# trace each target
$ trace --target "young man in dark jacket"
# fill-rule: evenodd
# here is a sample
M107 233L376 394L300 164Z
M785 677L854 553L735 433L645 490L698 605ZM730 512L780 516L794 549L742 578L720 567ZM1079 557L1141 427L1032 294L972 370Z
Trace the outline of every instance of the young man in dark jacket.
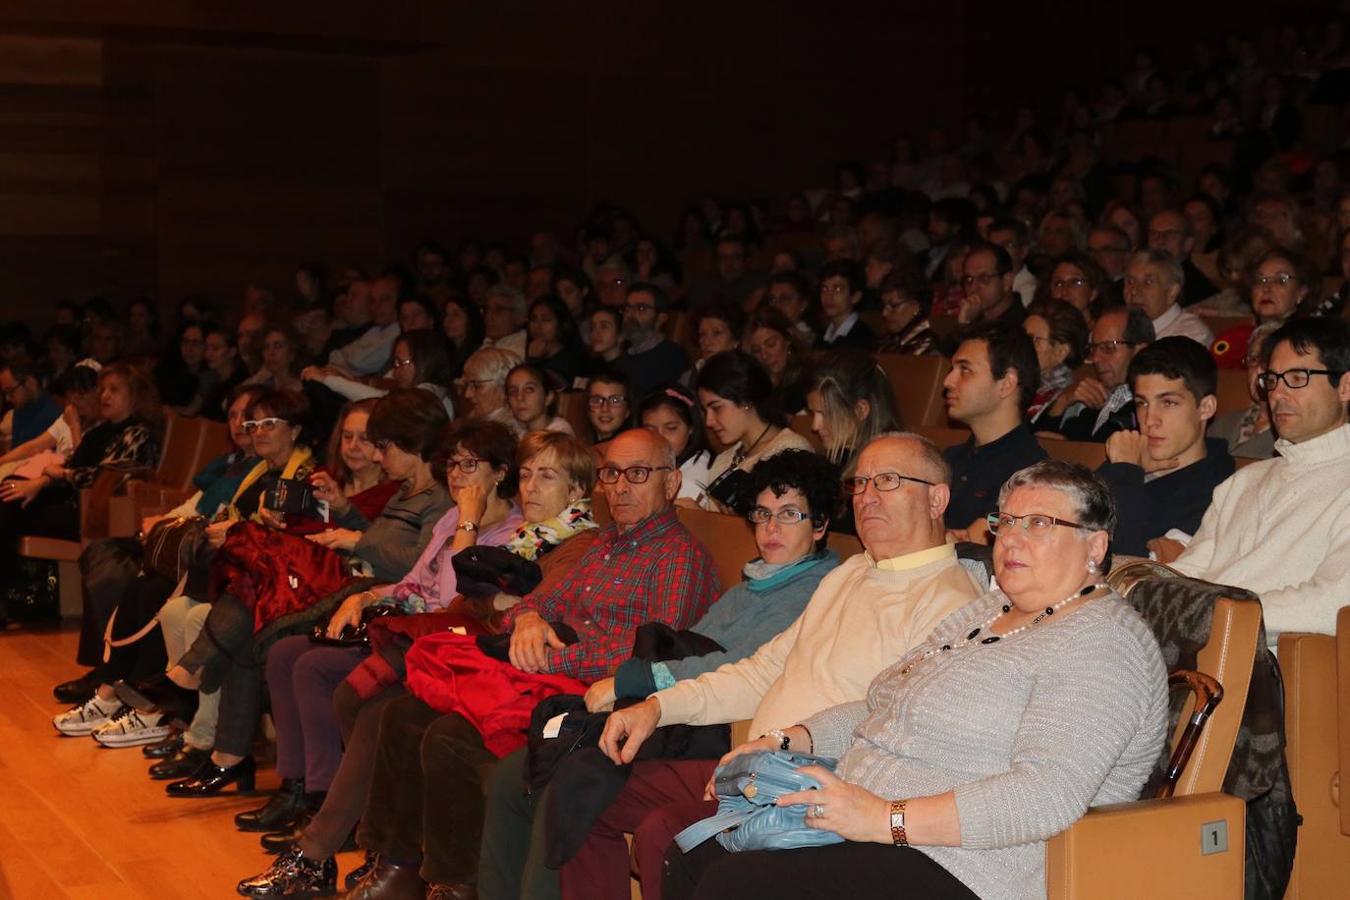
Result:
M1117 502L1119 516L1112 547L1114 553L1146 557L1151 543L1175 529L1191 536L1198 528L1216 486L1234 473L1235 465L1224 441L1206 439L1205 430L1216 409L1217 366L1209 352L1200 344L1186 337L1164 337L1138 352L1130 363L1127 376L1138 422L1138 430L1118 430L1105 441L1108 460L1097 472L1109 483Z

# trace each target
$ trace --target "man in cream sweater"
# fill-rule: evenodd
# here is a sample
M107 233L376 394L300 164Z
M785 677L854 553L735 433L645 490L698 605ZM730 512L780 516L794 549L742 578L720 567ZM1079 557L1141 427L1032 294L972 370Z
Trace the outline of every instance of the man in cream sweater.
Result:
M890 434L876 437L862 452L850 490L859 535L866 551L849 559L823 579L801 616L787 629L745 659L658 692L641 703L613 713L601 739L601 748L618 762L631 762L642 743L658 725L727 723L752 718L751 735L788 726L825 707L862 698L874 676L922 640L939 621L984 591L957 561L954 546L945 543L943 517L950 494L950 472L939 449L918 436ZM602 815L579 853L561 869L563 897L627 898L629 858L624 832L636 831L637 851L644 880L660 881L660 859L675 831L711 813L717 804L701 799L716 760L645 760L635 764L623 793Z
M1338 608L1350 602L1350 427L1347 423L1347 404L1350 400L1350 326L1340 319L1315 318L1289 322L1268 338L1268 360L1260 377L1267 394L1273 426L1279 435L1275 458L1246 466L1217 487L1195 538L1173 566L1187 575L1246 588L1260 594L1268 639L1272 648L1283 631L1334 634Z

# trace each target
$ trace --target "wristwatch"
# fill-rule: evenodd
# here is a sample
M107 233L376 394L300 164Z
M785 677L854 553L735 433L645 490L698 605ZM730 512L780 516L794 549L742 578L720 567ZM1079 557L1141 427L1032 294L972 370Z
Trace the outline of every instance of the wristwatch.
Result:
M905 824L905 812L906 800L892 800L890 804L890 828L893 845L899 847L908 846Z
M466 521L458 524L457 529L467 532L472 533L479 531L477 523L470 521Z

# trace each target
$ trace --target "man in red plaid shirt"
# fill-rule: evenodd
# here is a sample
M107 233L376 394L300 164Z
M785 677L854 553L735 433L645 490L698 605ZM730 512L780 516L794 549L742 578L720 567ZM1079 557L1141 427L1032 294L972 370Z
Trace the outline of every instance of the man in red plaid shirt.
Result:
M670 446L654 432L635 428L612 440L598 473L613 519L561 586L541 596L529 597L510 611L505 623L511 629L510 662L524 672L564 674L588 682L609 675L631 652L636 627L655 620L678 630L693 625L718 597L718 584L711 553L678 521L672 504L682 481ZM358 836L364 849L379 853L378 861L348 896L359 899L422 896L426 881L436 886L439 896L473 897L484 808L483 783L497 761L474 726L460 714L440 715L414 696L391 702L381 716L380 741L370 797ZM309 860L296 849L282 856L267 873L240 885L241 892L255 896L290 896L301 889L330 888L332 860ZM577 631L579 641L566 646L547 622L564 621Z
M530 596L509 612L505 624L512 629L510 659L521 671L560 673L588 682L607 676L630 655L636 627L647 622L662 622L678 630L693 625L719 596L715 570L709 551L678 521L672 503L679 490L681 477L668 442L645 428L621 433L608 447L604 464L597 471L614 520L580 561L573 576L548 594ZM580 640L565 646L547 622L562 620L575 629Z

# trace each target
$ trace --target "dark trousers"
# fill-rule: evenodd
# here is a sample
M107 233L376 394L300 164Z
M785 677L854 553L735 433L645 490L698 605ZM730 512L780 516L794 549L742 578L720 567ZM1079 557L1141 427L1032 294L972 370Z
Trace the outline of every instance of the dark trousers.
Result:
M366 701L344 682L333 693L331 702L345 748L323 804L306 827L298 845L307 857L321 859L335 855L360 820L368 804L374 772L380 720L386 706L394 700L408 695L402 685L393 686Z
M644 900L662 900L662 859L675 834L688 825L716 812L716 802L703 800L704 789L716 766L716 760L648 760L635 763L622 792L598 818L580 852L561 869L562 896L567 900L627 900L630 896L630 856L625 834L632 833Z
M167 655L164 641L159 629L155 628L133 643L110 648L106 662L101 659L94 668L102 684L113 684L120 680L132 682L149 679L164 672L167 664ZM132 637L155 617L168 599L175 585L166 578L155 574L144 574L134 577L126 587L116 608L111 635L113 640L123 640Z
M338 769L342 754L343 736L333 704L334 692L347 676L370 652L366 647L341 647L317 644L307 635L296 635L278 640L267 653L266 678L277 735L277 771L282 778L305 778L307 791L328 791Z
M550 801L550 788L527 793L525 789L525 766L527 751L524 747L501 760L488 782L487 802L479 860L478 891L480 900L557 900L562 896L558 872L545 866L544 811Z
M262 707L263 662L259 660L252 644L254 633L254 614L237 597L223 593L213 602L202 631L178 663L190 672L201 672L201 690L208 692L219 688L220 702L214 750L243 757L250 753Z
M442 715L411 695L389 703L382 716L371 797L358 832L358 843L367 850L377 851L394 864L411 864L421 857L421 876L430 883L471 883L476 880L484 814L484 786L498 760L484 745L481 735L466 719L456 714Z
M881 844L847 842L821 847L787 850L728 853L712 838L685 855L673 844L666 855L665 900L760 900L785 896L798 900L854 900L861 897L915 898L919 900L978 900L977 896L938 864L918 850Z

